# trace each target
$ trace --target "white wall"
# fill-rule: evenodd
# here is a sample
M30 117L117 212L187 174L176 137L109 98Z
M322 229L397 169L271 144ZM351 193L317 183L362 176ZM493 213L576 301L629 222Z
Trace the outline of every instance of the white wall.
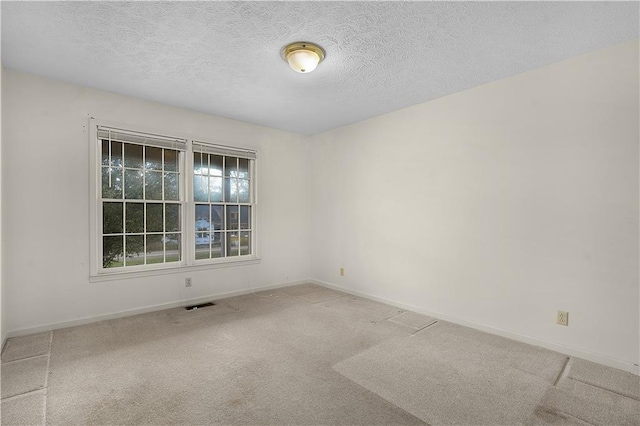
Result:
M5 204L2 198L2 174L0 171L0 351L2 350L7 334L7 311L5 307L6 303L6 299L4 295L5 291L5 280L2 278L4 273L2 269L3 252L2 247L3 247L2 226L2 210ZM1 172L2 158L2 89L0 84L0 170ZM0 82L2 79L3 68L0 63Z
M638 362L639 317L638 244L639 231L638 168L639 148L638 41L609 48L312 137L312 276L321 281L493 331L588 355L594 359L630 369ZM555 325L556 310L570 311L570 327ZM345 277L339 277L339 267L345 267Z
M87 88L70 85L5 69L2 78L3 124L3 147L2 166L4 218L3 239L5 278L9 285L5 294L8 307L8 327L11 334L42 326L205 296L303 280L309 276L309 255L308 240L310 212L308 139L302 136ZM87 130L88 116L240 145L245 144L260 147L259 217L262 263L255 265L105 282L89 282L89 140ZM182 283L185 276L193 276L193 288L186 289Z

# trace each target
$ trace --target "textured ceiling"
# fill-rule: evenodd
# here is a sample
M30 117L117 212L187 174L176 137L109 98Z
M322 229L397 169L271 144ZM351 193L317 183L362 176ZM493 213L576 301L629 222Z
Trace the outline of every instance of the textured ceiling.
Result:
M195 110L308 135L313 134L466 89L638 37L638 3L585 2L187 2L2 2L2 62L5 67ZM294 73L280 57L280 49L290 41L314 41L325 48L328 56L313 74Z

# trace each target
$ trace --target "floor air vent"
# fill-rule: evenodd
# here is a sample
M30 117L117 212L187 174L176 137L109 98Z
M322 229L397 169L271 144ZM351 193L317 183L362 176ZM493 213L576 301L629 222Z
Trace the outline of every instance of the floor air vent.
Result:
M208 302L206 303L198 304L185 307L185 310L189 311L194 310L210 306L214 306L216 304L212 302Z

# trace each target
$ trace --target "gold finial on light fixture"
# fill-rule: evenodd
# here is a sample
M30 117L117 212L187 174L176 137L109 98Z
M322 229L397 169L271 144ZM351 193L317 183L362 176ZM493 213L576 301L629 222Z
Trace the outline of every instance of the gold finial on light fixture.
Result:
M325 52L321 47L315 44L307 42L295 42L284 47L281 52L282 58L287 62L294 71L301 73L308 73L314 70L317 66L325 57Z

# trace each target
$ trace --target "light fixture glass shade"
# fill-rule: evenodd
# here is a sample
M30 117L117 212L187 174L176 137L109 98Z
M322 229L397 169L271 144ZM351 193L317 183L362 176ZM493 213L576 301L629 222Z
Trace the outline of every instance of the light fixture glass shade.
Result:
M307 73L315 70L320 60L319 55L313 51L301 49L289 53L287 57L287 61L292 69L297 72L302 73Z
M319 46L313 43L307 42L295 42L284 47L281 51L281 56L290 66L293 70L299 73L308 73L316 69L319 63L322 62L325 57L325 51Z

